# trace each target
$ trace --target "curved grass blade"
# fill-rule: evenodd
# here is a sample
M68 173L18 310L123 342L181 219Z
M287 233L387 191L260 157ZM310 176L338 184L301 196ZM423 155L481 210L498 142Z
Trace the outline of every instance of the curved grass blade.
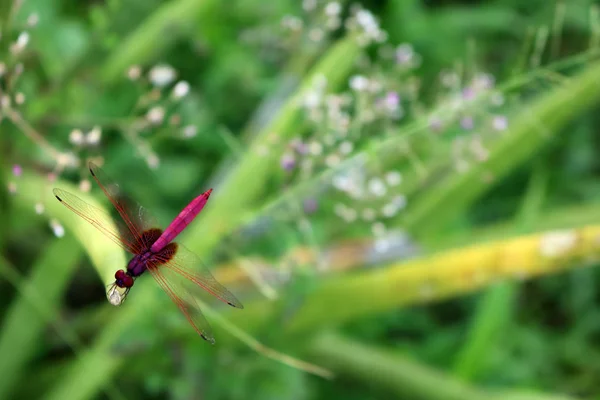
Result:
M58 201L52 191L55 186L77 194L81 199L107 214L107 207L103 207L91 194L81 192L76 186L64 181L58 181L51 183L39 176L31 174L25 174L20 178L19 189L15 206L24 206L29 209L33 210L36 203L42 201L48 216L55 219L64 227L66 231L73 234L80 246L84 249L92 264L100 276L104 285L108 284L113 278L116 270L125 266L127 262L124 251L111 240L86 221L81 218ZM108 227L117 232L117 225ZM98 197L102 196L99 192Z
M361 379L394 393L401 398L437 400L576 400L572 397L553 394L518 392L514 390L506 391L492 391L476 387L401 355L397 352L360 343L331 332L325 332L316 336L309 344L307 350L314 360L320 362L341 373L354 379Z

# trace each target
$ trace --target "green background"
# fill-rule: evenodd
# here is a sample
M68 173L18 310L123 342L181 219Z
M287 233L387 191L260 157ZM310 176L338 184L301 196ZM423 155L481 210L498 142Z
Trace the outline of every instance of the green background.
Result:
M366 1L358 5L339 0L340 16L331 17L336 6L316 1L274 0L138 0L74 1L27 0L0 4L0 117L0 289L0 398L131 399L544 399L600 398L599 279L592 248L583 259L564 258L565 271L524 282L506 282L467 294L423 296L385 291L385 282L404 260L500 239L548 229L572 229L600 221L599 200L600 5L592 0ZM142 276L121 308L109 306L103 289L127 260L118 247L53 199L52 187L61 187L110 211L109 204L87 172L86 160L99 161L127 194L149 209L163 228L198 192L215 188L207 207L181 237L181 242L200 256L220 280L226 270L245 279L227 285L247 308L233 311L208 298L203 309L216 335L214 347L200 339L150 277ZM158 64L171 66L177 77L163 89L154 87L148 73ZM102 130L99 142L79 144L74 129L86 135L96 127ZM173 97L172 88L179 81L189 82L190 92L180 100ZM152 107L163 107L165 117L155 125L147 121ZM303 370L300 360L326 370L329 379ZM335 188L347 176L359 187L352 193ZM386 40L359 45L371 28ZM318 253L316 260L291 260L290 254ZM391 215L384 215L385 204L403 204ZM141 77L130 80L131 66L140 66ZM372 82L368 89L360 89L361 76ZM395 173L403 178L399 185L388 183ZM338 101L342 103L341 115L330 111ZM426 264L419 282L428 283ZM310 99L322 101L311 112ZM184 136L191 125L196 135ZM295 360L281 363L283 354Z

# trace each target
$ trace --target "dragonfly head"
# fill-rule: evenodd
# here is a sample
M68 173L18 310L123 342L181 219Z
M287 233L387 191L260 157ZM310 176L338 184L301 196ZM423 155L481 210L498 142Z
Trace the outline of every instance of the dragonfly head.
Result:
M115 274L115 285L119 287L120 288L126 288L128 289L132 287L134 283L134 278L126 272L123 270L118 270Z
M109 289L107 291L107 298L111 304L117 306L122 304L134 283L134 278L129 273L122 270L118 270L115 274L115 281L113 284L109 285Z

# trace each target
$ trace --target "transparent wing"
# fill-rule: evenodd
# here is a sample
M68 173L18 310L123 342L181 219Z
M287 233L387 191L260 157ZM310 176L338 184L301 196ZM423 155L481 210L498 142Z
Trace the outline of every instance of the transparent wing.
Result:
M136 242L122 235L117 223L111 218L109 214L91 205L72 194L61 189L55 188L53 192L58 200L64 205L92 225L118 245L131 253L136 253Z
M216 280L198 256L179 243L172 243L173 247L167 246L163 252L157 254L156 259L160 264L159 269L163 271L168 271L175 275L177 275L194 284L196 288L200 288L233 307L243 309L242 303L226 288ZM173 255L167 250L172 249Z
M147 269L161 287L169 296L200 336L212 344L216 343L213 334L209 324L202 313L200 308L190 289L191 282L167 268L163 268L164 265L149 264Z
M157 220L148 213L146 209L124 195L119 184L112 179L98 166L92 162L89 162L89 168L92 176L121 217L127 229L121 229L121 236L125 237L131 242L139 245L145 249L152 243L144 243L144 239L143 232L151 228L157 227Z

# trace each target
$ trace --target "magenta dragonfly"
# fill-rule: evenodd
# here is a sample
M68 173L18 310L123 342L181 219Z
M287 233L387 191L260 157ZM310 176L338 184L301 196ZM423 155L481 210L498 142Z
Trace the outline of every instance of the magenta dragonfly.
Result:
M92 176L121 217L122 221L113 221L109 214L89 204L72 194L57 188L53 192L59 201L88 222L120 246L133 255L127 266L126 270L120 269L115 273L115 282L110 285L107 291L107 298L112 305L122 304L137 278L147 270L178 307L201 337L214 344L214 339L209 325L202 313L194 296L200 288L233 307L243 308L242 303L213 277L198 257L181 245L173 241L194 219L204 207L213 189L199 195L186 206L164 231L156 227L154 221L142 207L127 201L120 191L120 186L113 181L94 163L90 162L89 167Z

